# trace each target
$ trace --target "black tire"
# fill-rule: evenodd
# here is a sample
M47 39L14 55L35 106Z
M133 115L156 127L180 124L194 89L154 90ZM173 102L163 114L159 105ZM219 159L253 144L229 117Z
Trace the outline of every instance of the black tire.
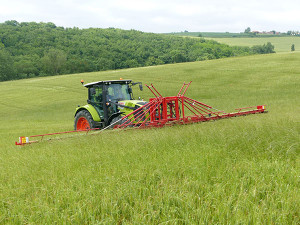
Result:
M110 125L111 127L109 128L114 128L115 126L123 124L126 120L127 121L129 120L126 118L122 120L121 119L123 116L120 115L112 119L111 123L110 121Z
M118 115L120 116L115 117L111 120L110 125L112 124L117 125L123 124L122 123L122 119L121 121L122 116Z
M91 115L87 110L83 110L81 111L80 111L76 114L74 122L74 130L80 130L91 129L96 128L96 124Z

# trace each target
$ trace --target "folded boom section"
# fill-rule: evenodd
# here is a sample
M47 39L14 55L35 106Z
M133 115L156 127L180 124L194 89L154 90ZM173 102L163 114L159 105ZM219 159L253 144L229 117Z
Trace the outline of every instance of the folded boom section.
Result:
M146 85L154 95L156 98L150 98L148 103L122 118L121 124L114 127L116 129L121 129L129 127L143 128L160 127L175 124L186 124L228 118L238 116L265 112L265 105L256 106L236 109L236 112L230 113L226 113L223 111L219 111L208 105L193 99L184 96L191 82L187 83L184 83L177 96L163 97L151 83L151 87Z

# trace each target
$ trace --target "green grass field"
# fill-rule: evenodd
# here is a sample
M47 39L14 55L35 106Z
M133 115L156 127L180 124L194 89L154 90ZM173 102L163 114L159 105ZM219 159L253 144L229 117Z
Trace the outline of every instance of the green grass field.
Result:
M300 37L253 37L251 38L206 38L208 39L212 39L217 41L218 42L234 46L248 46L250 47L256 45L262 45L268 43L266 42L271 42L275 47L275 51L278 52L291 52L291 47L293 43L295 46L295 51L300 51Z
M299 181L300 81L300 52L263 55L131 69L30 79L0 83L1 124L0 135L0 224L299 224ZM87 82L119 78L141 81L145 84L153 83L164 96L176 95L183 82L194 81L185 95L228 112L239 107L267 104L268 113L189 125L169 127L158 129L117 131L112 130L92 135L68 135L64 138L45 141L22 147L13 145L20 135L26 136L54 132L72 130L74 110L77 105L85 104L87 91L80 83L81 78ZM135 89L136 97L140 96L146 99L152 97L149 90L140 93Z

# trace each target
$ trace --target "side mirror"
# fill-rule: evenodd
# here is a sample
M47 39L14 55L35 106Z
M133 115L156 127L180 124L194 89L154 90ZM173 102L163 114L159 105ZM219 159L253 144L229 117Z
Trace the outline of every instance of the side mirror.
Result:
M96 92L95 88L90 88L90 93L91 95L95 95L96 93Z
M143 87L142 84L139 84L140 91L143 91Z
M128 89L128 93L131 94L132 92L132 88L130 86Z

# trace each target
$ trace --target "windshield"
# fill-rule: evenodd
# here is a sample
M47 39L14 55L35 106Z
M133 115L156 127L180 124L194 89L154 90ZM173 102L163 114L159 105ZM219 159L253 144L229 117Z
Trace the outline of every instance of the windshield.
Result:
M128 84L110 84L108 87L108 99L115 100L119 100L117 101L124 100L131 100L131 98L130 94L128 90Z

